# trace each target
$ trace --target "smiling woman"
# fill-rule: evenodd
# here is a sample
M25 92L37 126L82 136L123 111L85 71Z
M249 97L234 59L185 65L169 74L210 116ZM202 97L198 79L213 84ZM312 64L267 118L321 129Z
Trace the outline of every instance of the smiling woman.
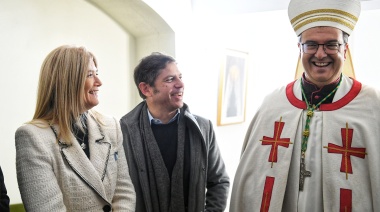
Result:
M98 71L93 59L90 59L89 66L88 70L89 69L88 73L86 77L84 88L85 92L84 93L85 97L84 98L85 109L88 110L95 106L99 103L97 94L99 90L99 88L102 84L98 76Z
M97 74L97 61L94 55L83 47L67 46L62 46L53 50L46 58L41 67L36 108L33 120L16 130L16 152L17 178L21 195L26 211L134 211L135 203L135 192L130 177L123 147L120 127L116 119L104 116L91 109L99 103L97 94L102 83Z

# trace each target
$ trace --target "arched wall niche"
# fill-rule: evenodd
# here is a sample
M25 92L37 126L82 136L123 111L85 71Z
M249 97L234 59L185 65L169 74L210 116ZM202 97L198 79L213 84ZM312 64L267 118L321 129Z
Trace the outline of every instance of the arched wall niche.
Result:
M175 34L173 30L161 16L142 0L115 0L111 1L97 0L88 0L86 1L93 5L113 19L117 23L127 32L133 36L135 40L132 42L128 42L132 46L126 46L126 47L130 53L128 60L135 62L130 64L129 72L132 72L135 66L141 58L150 54L150 53L159 51L164 52L175 57ZM137 95L136 97L136 103L142 100ZM131 73L128 74L132 77Z

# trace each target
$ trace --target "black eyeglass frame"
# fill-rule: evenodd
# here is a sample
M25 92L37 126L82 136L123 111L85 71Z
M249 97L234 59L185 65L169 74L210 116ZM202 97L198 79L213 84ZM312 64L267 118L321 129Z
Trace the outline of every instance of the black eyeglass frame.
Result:
M303 53L308 54L316 54L318 50L321 45L323 46L323 49L326 54L330 55L334 55L338 53L339 51L340 53L340 47L343 45L345 45L345 43L337 43L338 47L337 49L329 49L329 48L325 46L333 43L327 43L321 44L315 43L309 43L305 42L307 43L299 43L301 44ZM309 53L305 52L304 44L305 46L305 44L314 45L318 45L318 47L316 48L314 53ZM326 50L326 49L331 50L336 50L336 52L334 53L327 53Z

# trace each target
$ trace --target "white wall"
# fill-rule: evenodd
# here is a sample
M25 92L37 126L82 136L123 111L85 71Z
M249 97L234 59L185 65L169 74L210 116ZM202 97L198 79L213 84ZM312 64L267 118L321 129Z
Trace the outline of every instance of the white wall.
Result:
M0 0L0 84L0 164L4 172L6 185L9 191L11 203L21 202L16 178L14 136L15 131L22 123L31 120L34 112L39 71L42 61L49 52L60 45L67 44L81 45L86 47L95 54L99 62L100 77L104 85L100 89L100 103L98 110L107 114L118 117L124 114L131 108L129 100L130 88L128 81L130 77L128 73L130 61L128 59L129 52L134 44L133 38L128 35L114 22L96 8L84 1L70 0L57 0L53 2L49 0Z
M354 51L352 52L354 68L355 68L356 79L362 82L380 89L380 67L379 63L380 59L380 45L379 41L380 37L380 8L375 10L369 10L362 12L355 30L351 40L353 45L350 45ZM380 5L380 1L378 1L379 6Z
M278 86L286 84L293 80L298 57L297 39L288 20L286 11L275 11L235 16L217 16L207 21L202 17L194 21L192 27L188 31L189 25L186 25L187 29L176 31L177 39L177 57L180 69L183 73L183 78L185 82L185 102L188 103L192 112L210 119L213 122L219 146L231 179L231 186L239 160L242 145L246 130L257 109L266 95ZM246 122L239 124L216 127L218 94L219 73L222 65L224 54L226 48L249 52L246 115Z

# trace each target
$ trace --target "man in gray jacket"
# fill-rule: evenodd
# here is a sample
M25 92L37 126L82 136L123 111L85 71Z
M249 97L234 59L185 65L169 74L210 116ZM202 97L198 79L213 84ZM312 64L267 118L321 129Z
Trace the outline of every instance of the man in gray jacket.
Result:
M144 57L134 70L134 80L143 101L120 120L124 141L124 146L130 171L130 175L136 191L136 212L220 212L225 210L229 187L229 178L226 172L224 163L219 150L211 122L201 117L191 114L187 105L183 103L184 84L182 80L182 75L177 66L175 59L170 56L159 53L152 53L150 56Z

